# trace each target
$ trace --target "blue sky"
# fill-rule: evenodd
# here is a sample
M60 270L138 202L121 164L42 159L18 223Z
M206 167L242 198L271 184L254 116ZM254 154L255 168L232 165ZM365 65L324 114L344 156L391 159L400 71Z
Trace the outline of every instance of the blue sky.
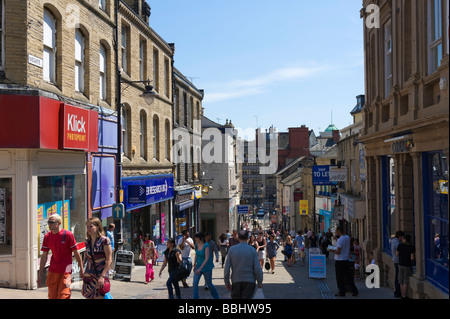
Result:
M203 105L207 117L222 124L229 118L237 128L246 129L260 127L264 129L273 125L279 132L286 132L288 127L307 126L317 134L325 130L331 122L341 129L353 122L350 112L356 104L356 96L364 93L363 23L359 15L362 4L361 0L325 0L319 1L301 0L147 0L151 7L150 26L169 43L175 43L175 66L199 88L205 90Z

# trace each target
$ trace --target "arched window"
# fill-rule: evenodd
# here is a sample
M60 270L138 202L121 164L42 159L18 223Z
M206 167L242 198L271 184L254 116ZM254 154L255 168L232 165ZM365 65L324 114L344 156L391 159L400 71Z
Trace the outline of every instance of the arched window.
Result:
M56 20L53 14L48 10L44 8L43 34L43 79L48 82L56 83L56 24Z
M159 119L157 115L154 115L153 120L153 157L157 160L159 160Z
M129 107L125 106L123 106L122 117L122 149L123 155L129 158L130 158L129 153L129 138L130 140L129 127L130 129L129 123L131 116Z
M147 117L146 112L142 110L140 113L140 156L145 159L147 159Z
M170 124L169 120L166 120L165 123L165 154L166 160L170 161L171 142L170 129Z
M83 93L85 88L84 78L85 72L85 53L84 55L85 47L85 38L83 34L80 29L76 29L75 32L75 91Z
M99 99L105 101L107 96L107 51L104 45L100 45L99 64L100 79L99 80Z

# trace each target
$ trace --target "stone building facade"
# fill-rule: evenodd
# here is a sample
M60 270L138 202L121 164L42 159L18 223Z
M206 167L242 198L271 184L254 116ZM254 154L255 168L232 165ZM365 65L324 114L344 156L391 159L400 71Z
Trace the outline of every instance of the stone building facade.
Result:
M379 1L374 12L372 1L364 1L361 13L364 25L365 71L365 90L366 102L363 112L363 129L359 140L365 144L367 199L367 250L373 253L382 273L383 282L393 288L395 272L389 241L398 229L409 235L416 248L416 261L408 296L415 298L448 298L449 289L448 250L448 172L449 140L449 106L448 1L434 0L421 0L403 1L388 1Z
M58 213L63 216L63 227L73 232L82 252L84 248L85 220L92 216L100 216L105 226L112 221L119 223L117 239L124 240L125 250L140 251L140 236L147 232L159 243L172 233L173 167L171 150L174 46L165 41L148 25L150 9L146 1L130 0L123 1L103 0L76 1L72 0L23 1L1 0L0 10L0 128L0 230L0 286L35 290L42 239L46 228L45 221L49 214ZM122 174L123 202L127 211L122 224L113 218L111 207L116 201L117 182L116 178L118 146L122 146ZM118 3L118 64L121 69L122 136L118 130L116 98L118 94L114 44L116 3ZM154 86L157 95L152 105L147 105L141 96L147 80ZM139 185L146 188L146 198L132 197ZM118 136L122 137L122 145L118 145Z

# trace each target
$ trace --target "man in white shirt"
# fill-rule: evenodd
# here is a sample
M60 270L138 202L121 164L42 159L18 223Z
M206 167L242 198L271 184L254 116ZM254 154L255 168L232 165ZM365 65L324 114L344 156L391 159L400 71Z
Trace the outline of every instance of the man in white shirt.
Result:
M336 234L339 238L336 244L336 250L334 254L335 264L335 268L337 284L339 291L335 296L345 297L345 285L347 284L351 288L353 297L358 295L358 291L354 283L354 277L352 273L351 265L349 261L350 249L350 237L343 232L343 228L339 225L336 229Z
M195 247L192 238L190 238L189 233L186 229L182 233L183 237L179 239L178 243L179 247L182 252L182 266L188 270L188 275L184 278L182 279L182 283L184 288L189 288L189 287L186 282L186 278L189 277L190 273L192 269L191 248L195 250Z

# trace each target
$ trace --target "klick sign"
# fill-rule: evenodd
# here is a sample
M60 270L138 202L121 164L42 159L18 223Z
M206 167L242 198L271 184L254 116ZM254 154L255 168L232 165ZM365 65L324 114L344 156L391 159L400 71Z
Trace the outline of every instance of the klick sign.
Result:
M89 148L89 111L84 109L68 105L65 105L64 110L64 117L63 146L65 149L69 149L88 150Z

